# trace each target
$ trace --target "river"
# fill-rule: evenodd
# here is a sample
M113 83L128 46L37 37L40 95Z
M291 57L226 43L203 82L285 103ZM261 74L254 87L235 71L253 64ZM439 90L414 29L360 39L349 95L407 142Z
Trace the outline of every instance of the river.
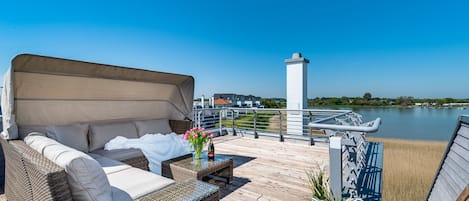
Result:
M448 141L453 133L457 123L458 116L464 114L469 115L469 109L449 108L352 108L353 111L363 115L364 121L369 121L379 117L381 118L382 122L378 132L367 135L372 137L393 138L419 140L427 140Z

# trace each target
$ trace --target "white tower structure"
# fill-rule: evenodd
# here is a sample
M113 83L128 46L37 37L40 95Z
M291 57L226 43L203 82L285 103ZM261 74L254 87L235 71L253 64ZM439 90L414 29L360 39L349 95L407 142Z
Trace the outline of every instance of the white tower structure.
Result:
M287 110L301 110L307 108L307 65L309 62L309 60L305 58L299 53L293 53L292 58L286 59L285 61L286 65L287 77L286 81L287 83L286 87L287 93ZM303 135L303 126L307 124L306 120L304 120L302 111L289 111L287 114L287 133L292 134Z
M201 107L204 108L205 108L205 97L203 94L201 97Z

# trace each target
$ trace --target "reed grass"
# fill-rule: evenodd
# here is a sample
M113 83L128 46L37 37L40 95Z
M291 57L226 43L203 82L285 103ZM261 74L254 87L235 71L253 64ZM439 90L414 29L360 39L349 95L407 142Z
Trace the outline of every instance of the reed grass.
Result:
M334 201L334 198L330 195L329 179L325 174L325 170L318 165L317 166L318 172L307 172L307 179L310 186L310 188L312 192L312 199L313 201L317 200L326 201Z
M384 142L383 173L383 182L382 197L384 201L417 200L425 200L426 196L433 181L437 169L439 165L448 142L424 141L413 141L393 139L373 138L366 138L370 141Z

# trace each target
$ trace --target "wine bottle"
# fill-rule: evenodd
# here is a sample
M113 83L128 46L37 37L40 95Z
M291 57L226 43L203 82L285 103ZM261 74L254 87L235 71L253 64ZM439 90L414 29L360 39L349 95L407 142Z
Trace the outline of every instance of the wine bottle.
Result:
M210 139L210 142L208 148L208 159L210 160L214 160L215 156L215 152L214 145L212 139Z

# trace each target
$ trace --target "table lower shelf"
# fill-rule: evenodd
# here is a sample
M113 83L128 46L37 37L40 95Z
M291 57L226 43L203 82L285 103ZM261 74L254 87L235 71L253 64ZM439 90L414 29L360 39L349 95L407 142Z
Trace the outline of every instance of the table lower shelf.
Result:
M140 201L219 201L219 187L211 184L193 179L189 179L191 180L186 180L172 185L158 191L150 194L138 200Z

